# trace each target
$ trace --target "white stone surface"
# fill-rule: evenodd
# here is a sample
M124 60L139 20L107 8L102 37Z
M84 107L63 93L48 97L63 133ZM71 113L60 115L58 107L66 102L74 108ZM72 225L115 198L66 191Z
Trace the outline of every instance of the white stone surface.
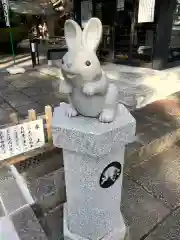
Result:
M126 239L126 235L128 232L128 230L125 225L121 214L120 216L120 220L122 227L120 230L119 225L117 229L115 229L108 234L104 236L101 240L124 240ZM83 237L76 234L77 233L73 233L68 229L67 212L67 204L64 204L64 225L63 229L64 235L64 240L90 240L88 239Z
M73 232L89 239L100 239L115 229L124 228L124 223L120 220L122 219L120 209L121 195L122 177L122 173L117 181L110 187L106 189L102 188L99 183L101 174L105 168L112 162L120 162L122 167L124 162L124 148L119 147L119 149L97 159L86 155L80 154L76 154L73 152L67 151L63 151L64 160L64 164L66 184L66 190L68 209L68 221L69 229Z
M20 239L15 229L14 228L13 224L9 218L10 217L2 217L4 218L0 218L0 239L4 240L8 239L6 240L20 240Z
M78 116L73 118L69 118L65 114L68 104L62 103L59 107L55 108L53 119L53 141L55 146L63 148L64 163L66 187L67 203L65 209L64 229L65 239L78 240L84 240L88 239L95 240L99 239L106 240L115 240L124 239L126 230L123 218L120 210L122 181L123 173L124 157L125 145L132 140L135 134L136 123L134 119L123 105L118 106L117 114L114 122L107 124L100 123L97 118L86 118L82 116ZM117 164L120 168L116 167Z
M127 109L123 105L119 104L114 122L106 124L101 123L95 118L86 118L82 116L72 117L70 118L65 115L66 110L69 105L65 103L61 103L60 106L55 108L54 111L52 127L53 127L53 142L55 146L61 148L83 153L92 156L96 157L110 153L112 149L131 142L134 137L136 129L135 119L131 115Z
M134 109L137 108L141 108L157 100L163 99L172 94L180 90L180 76L178 68L168 69L170 70L159 71L151 69L138 67L126 66L115 64L108 63L103 66L103 69L114 84L118 87L119 93L119 102L120 102Z

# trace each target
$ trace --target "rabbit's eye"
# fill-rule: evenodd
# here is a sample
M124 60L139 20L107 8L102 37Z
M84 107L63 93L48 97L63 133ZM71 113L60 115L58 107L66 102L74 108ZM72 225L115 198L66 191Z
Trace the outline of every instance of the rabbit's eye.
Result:
M86 61L85 65L86 63L86 66L90 66L91 64L91 62L90 61Z

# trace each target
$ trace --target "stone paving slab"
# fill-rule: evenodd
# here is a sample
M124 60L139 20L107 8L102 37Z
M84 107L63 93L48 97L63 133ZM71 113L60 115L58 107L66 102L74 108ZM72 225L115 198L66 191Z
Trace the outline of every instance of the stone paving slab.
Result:
M137 123L137 130L136 132L137 136L137 140L126 147L125 170L133 166L135 166L148 159L152 156L158 154L174 145L178 141L180 137L180 132L178 122L180 123L178 115L170 115L166 110L165 112L164 107L168 105L167 101L164 102L151 104L140 110L133 111L132 114L135 118ZM173 107L172 102L169 106ZM156 107L153 105L159 105Z
M36 102L43 105L44 106L48 105L55 106L59 106L59 104L63 101L68 101L65 99L67 99L65 95L62 95L58 93L45 93L42 97L42 95L33 96L32 99Z
M42 225L45 230L46 235L48 236L49 240L62 240L64 239L63 234L63 205L60 205L60 206L56 208L48 213L42 218L40 220L41 225Z
M10 239L9 240L11 239L16 240L21 240L18 236L18 235L15 230L14 227L14 226L11 220L7 217L2 217L4 218L0 218L0 239L4 240L8 239L6 240Z
M173 211L173 213L166 218L162 223L155 227L155 229L149 233L149 237L148 235L144 240L179 240L180 238L180 208L176 209L178 210Z
M15 108L18 107L20 107L24 105L30 104L32 102L31 98L30 98L24 94L20 92L15 92L15 93L4 95L3 98L8 102L9 102L10 105Z
M129 226L130 230L131 239L134 240L138 240L142 237L168 214L169 214L169 209L165 207L163 203L157 199L153 198L153 196L149 194L137 184L131 180L128 176L124 175L123 181L122 202L122 206L121 208L127 225Z
M4 168L0 168L0 197L2 201L7 214L11 213L12 212L27 204L26 200L22 194L21 190L20 190L15 178L11 172L9 168L3 167Z
M48 240L39 222L30 206L26 205L10 215L11 221L13 222L14 226L15 229L18 234L19 238L22 240L28 240L32 239L43 240Z
M43 104L35 102L31 102L31 103L18 107L15 108L16 111L20 117L20 118L25 119L27 118L28 114L28 110L33 109L37 112L35 113L42 115L40 114L44 114L45 108L44 108L45 106Z
M135 167L130 168L126 169L126 173L132 178L136 181L144 188L154 196L162 201L170 208L174 208L180 205L180 174L179 176L180 168L180 146L175 146L168 150L167 150L156 156L155 156L148 160L143 162Z
M53 106L55 105L59 105L60 102L65 99L58 93L58 87L59 81L49 76L43 75L39 73L39 71L33 69L27 71L23 74L14 75L10 75L6 73L0 73L0 77L1 81L0 86L0 126L10 122L9 117L10 113L15 112L19 114L20 118L25 118L28 114L28 109L35 109L37 113L44 113L44 106L49 104Z

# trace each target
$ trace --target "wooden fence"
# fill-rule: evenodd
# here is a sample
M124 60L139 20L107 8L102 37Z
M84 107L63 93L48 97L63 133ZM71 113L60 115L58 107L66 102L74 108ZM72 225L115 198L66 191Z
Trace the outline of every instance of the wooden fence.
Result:
M43 147L35 149L13 157L0 161L0 167L4 166L5 165L9 165L17 163L23 161L27 160L28 158L32 158L45 152L51 151L55 148L52 143L52 111L53 113L52 107L48 105L49 106L45 106L45 108L44 115L39 115L39 117L34 109L32 109L28 110L27 114L28 114L27 118L22 120L19 120L19 118L17 114L16 113L12 113L10 116L10 123L2 126L3 128L13 126L18 124L23 123L30 121L34 121L38 119L43 119L44 130L45 140L45 144Z

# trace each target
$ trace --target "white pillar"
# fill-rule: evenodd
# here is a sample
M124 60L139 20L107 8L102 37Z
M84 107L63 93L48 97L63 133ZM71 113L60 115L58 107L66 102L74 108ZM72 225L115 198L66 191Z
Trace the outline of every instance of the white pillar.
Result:
M87 239L96 240L100 239L105 240L124 240L126 229L120 209L122 181L123 175L124 156L125 146L128 142L131 142L135 134L136 125L135 120L123 105L119 105L116 118L114 122L109 124L102 124L98 119L79 116L72 118L66 117L65 110L69 104L62 103L59 107L55 108L53 118L53 141L55 146L63 148L64 163L66 187L67 201L64 208L64 234L67 239L74 240L85 240Z

